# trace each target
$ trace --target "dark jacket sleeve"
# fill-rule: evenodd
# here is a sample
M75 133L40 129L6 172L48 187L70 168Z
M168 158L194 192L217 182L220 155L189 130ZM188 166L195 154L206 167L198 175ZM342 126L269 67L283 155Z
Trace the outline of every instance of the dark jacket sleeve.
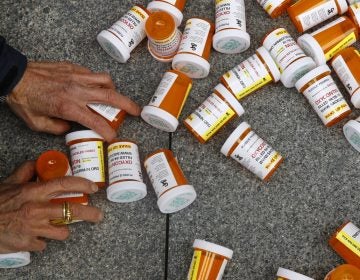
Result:
M0 96L8 95L20 80L26 68L27 60L25 56L18 51L11 47L12 46L7 45L5 39L0 35Z

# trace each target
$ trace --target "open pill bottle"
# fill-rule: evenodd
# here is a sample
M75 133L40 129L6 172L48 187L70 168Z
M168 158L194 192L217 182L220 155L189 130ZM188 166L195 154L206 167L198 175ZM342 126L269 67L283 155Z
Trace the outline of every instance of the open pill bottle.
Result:
M358 31L354 23L346 16L343 16L328 24L322 28L310 34L305 34L299 37L297 41L299 45L304 51L308 55L313 58L318 66L323 65L332 58L340 51L356 42L358 37Z
M30 252L18 252L14 253L0 254L0 269L3 268L17 268L25 266L29 264L30 262Z
M301 78L296 84L297 90L304 95L319 117L327 127L333 126L346 117L352 112L349 106L331 76L331 70L327 65L323 65L314 69Z
M343 128L343 132L344 132L346 138L351 145L359 152L360 152L360 117L355 120L351 120L347 122Z
M131 141L116 139L110 143L107 149L108 161L108 168L109 186L107 189L107 199L114 202L122 203L138 201L146 196L147 192L146 186L143 182L139 152L137 144Z
M278 169L284 158L266 142L255 133L247 122L242 122L231 134L221 148L221 153L227 157L231 157L234 159L247 169L259 177L261 180L268 181L273 174Z
M124 110L119 109L109 105L103 104L92 103L87 105L90 109L104 118L111 127L115 130L117 130L123 122L125 118L126 114L126 111Z
M221 280L222 278L227 264L233 255L233 251L225 247L204 240L196 239L193 244L194 251L192 260L188 274L187 280Z
M286 12L287 8L291 5L292 1L293 0L257 0L257 1L269 15L272 18L276 18Z
M215 33L213 37L213 48L219 52L227 54L234 54L243 52L249 48L250 44L250 35L246 31L246 22L245 7L244 0L216 0L215 3Z
M192 87L192 80L187 75L175 70L168 70L164 75L149 104L142 109L141 116L147 123L161 130L168 132L174 132L177 128L179 123L178 119Z
M147 156L144 162L144 165L150 180L152 184L158 199L157 203L159 208L162 213L173 213L182 210L191 204L196 198L196 193L194 187L188 183L172 151L165 149L160 149Z
M278 66L281 74L281 80L285 87L289 88L294 87L295 83L305 74L311 70L316 67L316 63L314 62L312 58L308 57L291 36L286 29L282 28L278 28L266 35L263 40L263 45L270 54Z
M66 142L70 149L71 160L71 164L73 175L87 179L96 183L100 187L105 187L105 175L104 156L103 145L104 139L100 135L95 132L91 130L84 130L68 133L65 138Z
M147 9L152 12L157 11L164 11L168 13L174 18L176 26L177 28L182 23L183 17L183 13L182 13L185 7L186 1L187 0L155 0L148 3Z
M280 267L277 272L277 280L314 280L314 279L301 274L290 270L286 269Z
M267 84L271 82L279 82L281 74L275 62L272 58L270 54L263 46L257 49L255 54L224 74L220 79L221 83L236 96L237 99L239 100L245 97L255 91L261 88Z
M189 131L196 137L199 142L204 143L208 141L213 136L225 125L235 117L243 115L245 111L241 105L237 100L222 84L218 84L211 95L189 116L184 120L184 124Z
M324 280L355 280L360 279L360 269L352 265L346 264L345 264L337 267L328 274L327 275Z
M298 0L287 9L290 18L299 32L301 33L319 24L336 15L340 15L345 13L348 9L348 5L346 0L310 0L312 1L304 0Z
M97 40L103 49L113 58L117 61L121 63L125 63L130 57L130 55L134 48L146 37L145 28L145 23L148 18L150 13L143 7L139 5L135 5L124 15L108 29L100 32L97 37Z
M198 18L192 18L187 20L178 51L172 62L172 68L184 73L190 77L198 79L207 77L210 70L210 65L209 61L212 44L212 40L214 32L214 24L209 20Z

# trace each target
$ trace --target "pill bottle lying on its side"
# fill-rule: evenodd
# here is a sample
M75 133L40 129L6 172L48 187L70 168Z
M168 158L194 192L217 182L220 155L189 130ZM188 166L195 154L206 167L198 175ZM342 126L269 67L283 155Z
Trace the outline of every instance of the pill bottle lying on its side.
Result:
M360 269L352 265L346 264L345 264L337 267L333 270L327 274L324 280L356 280L360 279Z
M360 117L355 120L351 120L347 122L343 128L343 133L344 131L345 136L348 141L353 147L355 149L359 152L360 152Z
M174 19L177 27L181 25L183 18L183 13L182 13L185 7L186 1L187 0L156 0L149 2L147 8L150 12L159 11L164 11L170 14Z
M25 266L29 264L30 262L30 252L18 252L14 253L0 254L0 269L5 268L17 268Z
M257 0L257 1L269 15L272 18L276 18L286 12L287 8L291 5L292 1L293 0Z
M103 104L92 103L87 105L90 109L99 115L102 116L113 129L116 130L120 127L124 120L126 115L126 111L119 109L109 105Z
M277 272L277 280L314 280L314 279L301 274L290 270L286 269L280 267Z

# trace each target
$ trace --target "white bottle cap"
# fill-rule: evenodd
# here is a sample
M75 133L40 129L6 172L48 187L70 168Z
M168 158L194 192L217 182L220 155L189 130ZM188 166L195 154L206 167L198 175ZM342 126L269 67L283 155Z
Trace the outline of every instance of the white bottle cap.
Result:
M28 252L16 252L18 253L0 254L0 268L16 268L28 265L30 262L30 253Z
M168 3L160 1L155 1L157 0L153 1L152 1L148 4L147 9L152 12L153 11L164 11L168 13L174 18L176 27L180 26L182 22L183 18L183 15L181 11L176 7Z
M95 138L103 141L104 139L104 138L95 132L91 130L81 130L83 131L78 131L69 133L65 136L66 144L70 144L68 143L71 142L75 140L86 139L93 139Z
M284 70L281 76L281 81L285 87L290 88L294 87L295 83L303 76L311 70L315 68L316 64L312 58L308 57L304 57L294 62Z
M234 109L238 116L239 116L243 115L245 111L241 104L239 102L229 90L225 88L225 86L221 84L218 84L215 88L216 91L221 94L224 98L231 106Z
M240 53L245 51L249 48L250 44L250 36L248 33L241 30L233 29L227 29L217 32L213 37L213 48L221 53L228 54L235 54Z
M329 76L331 71L330 68L326 65L322 65L312 70L306 74L300 79L296 82L295 86L300 93L300 91L301 89L312 80L318 76L327 72L329 72Z
M177 118L172 115L166 111L160 108L148 105L143 107L141 114L142 119L149 124L154 127L161 130L168 132L174 132L177 128L179 123Z
M159 208L161 212L167 214L176 212L181 210L193 203L197 196L194 187L190 185L181 185L183 186L178 186L171 189L161 195L157 202Z
M303 275L292 271L287 269L281 268L281 267L278 269L277 276L285 278L291 280L314 280L314 279Z
M223 256L228 259L231 259L233 255L233 250L227 248L210 242L204 240L196 239L195 240L193 244L193 248L196 248L211 252L219 255Z
M227 139L221 148L221 153L228 157L229 152L235 143L245 131L252 127L246 122L242 122L231 134Z
M266 49L266 48L262 46L256 50L258 53L260 55L267 65L274 79L274 82L278 82L280 80L281 74L279 70L277 65L273 59L270 54Z
M356 120L349 120L351 121L347 122L343 128L343 132L344 132L346 138L351 145L359 152L360 152L360 122Z
M322 49L321 45L316 41L314 37L309 34L304 34L298 38L297 42L306 54L314 59L317 65L318 66L326 64L326 57L323 50Z
M355 108L360 109L360 88L358 89L352 94L351 101Z
M142 199L147 195L147 191L146 186L143 182L135 181L126 181L122 182L115 183L111 185L107 188L107 197L109 201L120 203L125 203L137 201Z
M192 54L183 53L179 53L174 56L172 63L172 68L181 72L185 74L191 78L198 79L207 77L209 73L210 69L210 63L205 59L199 56Z
M340 8L339 15L340 13L340 15L345 13L345 11L346 13L348 9L348 5L346 0L339 0L335 1L337 2Z
M113 58L117 61L121 63L126 63L129 58L130 58L130 54L129 50L125 44L118 38L113 34L107 30L103 30L99 34L98 33L97 40L103 49Z

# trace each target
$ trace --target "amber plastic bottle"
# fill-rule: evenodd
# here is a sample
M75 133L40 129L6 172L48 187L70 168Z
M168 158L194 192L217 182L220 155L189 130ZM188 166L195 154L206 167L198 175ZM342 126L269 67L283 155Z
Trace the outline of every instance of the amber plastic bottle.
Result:
M272 18L276 18L285 13L287 8L291 5L292 1L292 0L267 0L257 0L257 1L269 15Z
M330 272L329 273L325 278L324 280L359 280L360 278L360 270L356 267L352 265L346 264L345 264L336 268Z
M177 27L181 24L183 19L183 15L182 13L185 7L186 1L187 0L154 0L148 3L147 9L151 11L151 12L158 11L164 11L170 14L174 19Z
M116 130L120 127L124 120L126 115L126 111L104 104L88 104L88 107L93 111L104 118L113 129Z

